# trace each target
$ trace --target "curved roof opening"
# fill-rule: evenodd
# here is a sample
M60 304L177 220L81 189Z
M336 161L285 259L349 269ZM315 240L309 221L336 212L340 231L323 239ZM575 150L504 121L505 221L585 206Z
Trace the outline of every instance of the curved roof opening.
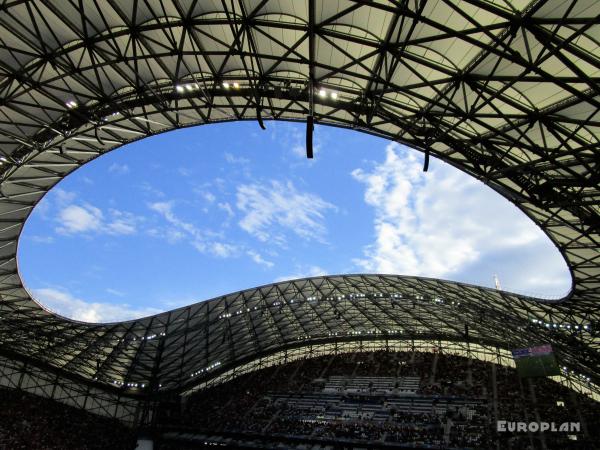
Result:
M141 317L243 289L285 279L337 273L381 273L427 276L493 287L497 278L502 288L539 297L561 298L570 288L570 275L563 258L545 234L515 206L482 183L435 158L425 174L421 153L373 136L330 127L317 127L314 160L305 159L303 123L269 122L265 133L255 123L239 122L180 130L144 139L95 160L57 184L37 206L25 225L19 249L20 271L36 300L62 315L87 322L107 322Z

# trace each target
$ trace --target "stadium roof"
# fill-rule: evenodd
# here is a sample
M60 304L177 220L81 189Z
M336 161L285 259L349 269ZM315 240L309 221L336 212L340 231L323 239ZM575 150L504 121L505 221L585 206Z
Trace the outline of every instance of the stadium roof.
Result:
M315 0L62 1L5 1L0 8L0 353L104 386L135 392L132 383L175 391L258 355L312 342L387 337L465 340L465 322L469 327L469 339L508 348L549 341L562 353L563 364L600 384L598 344L600 285L600 48L600 1L418 0L383 1ZM278 119L304 121L310 116L319 123L340 126L389 138L438 157L481 180L510 200L544 230L566 259L573 278L572 292L562 301L553 302L441 280L383 275L332 276L278 283L234 294L143 319L113 324L84 324L60 317L36 304L24 287L17 268L17 244L24 222L42 196L66 175L94 158L139 138L181 127L232 120Z

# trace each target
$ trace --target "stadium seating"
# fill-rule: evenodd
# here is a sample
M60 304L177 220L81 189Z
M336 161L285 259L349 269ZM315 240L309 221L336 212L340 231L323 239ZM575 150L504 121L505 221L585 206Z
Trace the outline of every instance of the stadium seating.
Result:
M181 416L162 425L164 434L157 447L169 449L176 442L180 445L196 441L227 445L254 442L258 446L278 445L275 441L287 442L288 449L309 444L326 446L335 442L359 446L365 442L384 448L400 448L407 445L428 448L590 448L591 439L597 439L598 419L595 402L548 379L520 379L514 369L463 357L434 353L378 351L340 354L296 361L244 375L224 384L195 394L187 398ZM574 442L566 433L496 433L496 420L566 422L581 421L582 429ZM556 406L559 398L565 406Z
M335 448L335 446L380 448L515 449L591 449L600 438L600 418L596 402L547 378L521 379L514 369L472 359L438 353L400 352L380 352L349 353L298 360L242 375L228 382L182 398L182 402L157 415L155 449L162 450L196 448L207 446L258 448ZM15 390L0 389L0 450L39 449L135 449L135 431L117 422L47 399ZM496 420L520 421L581 422L581 430L577 433L496 432Z
M52 449L103 450L129 450L135 448L136 438L135 432L117 421L106 418L48 399L20 391L9 389L0 388L0 450L48 450Z

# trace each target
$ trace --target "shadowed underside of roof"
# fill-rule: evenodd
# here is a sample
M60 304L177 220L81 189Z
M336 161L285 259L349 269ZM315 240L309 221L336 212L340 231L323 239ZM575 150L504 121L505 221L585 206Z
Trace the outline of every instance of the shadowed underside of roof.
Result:
M423 0L381 1L306 0L140 1L13 1L0 5L0 352L90 381L126 391L143 384L151 389L182 389L190 384L190 373L206 380L215 361L227 368L252 357L302 343L389 336L424 339L466 340L466 323L470 339L505 348L525 346L532 342L552 342L568 367L600 383L598 341L600 286L599 213L600 151L600 3L596 1ZM284 282L249 290L139 320L112 324L85 324L67 320L41 308L23 287L16 260L18 238L26 219L42 196L66 175L92 159L136 139L182 127L235 120L277 119L303 121L312 115L318 123L344 127L389 138L435 156L480 179L516 205L545 231L566 259L573 278L573 291L561 302L553 303L504 292L440 280L382 275L333 276Z

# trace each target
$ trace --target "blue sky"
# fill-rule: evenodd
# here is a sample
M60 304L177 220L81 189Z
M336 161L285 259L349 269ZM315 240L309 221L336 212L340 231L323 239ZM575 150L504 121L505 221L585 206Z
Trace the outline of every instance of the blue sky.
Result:
M433 160L427 173L422 172L422 154L388 141L348 130L319 126L315 132L315 160L305 159L303 123L269 122L263 132L254 121L213 125L174 131L133 143L89 163L58 184L35 209L25 226L19 249L19 265L27 287L46 306L68 317L92 322L121 320L147 315L278 280L325 274L368 272L429 276L491 286L497 273L504 289L546 296L561 295L567 291L571 282L562 257L540 230L515 207L487 187L439 160Z

